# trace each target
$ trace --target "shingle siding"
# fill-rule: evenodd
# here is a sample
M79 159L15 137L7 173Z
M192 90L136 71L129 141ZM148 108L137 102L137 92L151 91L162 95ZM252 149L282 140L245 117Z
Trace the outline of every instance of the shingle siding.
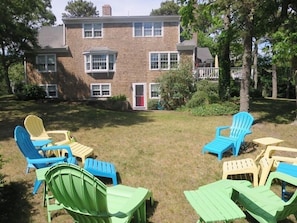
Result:
M163 36L159 37L133 37L133 21L108 22L103 24L103 34L102 38L83 38L83 23L78 21L77 23L71 22L65 24L65 47L66 45L69 53L56 53L57 63L57 72L53 73L39 73L33 68L32 64L28 63L28 81L35 83L50 83L57 84L59 88L59 97L66 99L90 99L90 83L111 83L111 90L112 96L123 94L127 96L130 103L132 104L132 83L146 83L146 93L147 101L149 97L149 83L155 82L157 77L167 71L156 71L150 70L150 63L149 53L153 51L177 51L177 44L179 43L180 29L178 20L174 22L171 21L163 23ZM94 47L105 47L117 52L116 63L116 72L91 74L85 73L84 57L83 53Z

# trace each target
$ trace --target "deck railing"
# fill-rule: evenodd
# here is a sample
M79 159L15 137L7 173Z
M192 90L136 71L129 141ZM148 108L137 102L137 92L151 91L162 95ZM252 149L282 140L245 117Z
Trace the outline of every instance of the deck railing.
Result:
M194 70L194 76L196 80L218 80L219 78L219 68L209 67L199 67ZM230 71L231 73L231 77L234 79L241 79L242 75L242 67L232 67Z

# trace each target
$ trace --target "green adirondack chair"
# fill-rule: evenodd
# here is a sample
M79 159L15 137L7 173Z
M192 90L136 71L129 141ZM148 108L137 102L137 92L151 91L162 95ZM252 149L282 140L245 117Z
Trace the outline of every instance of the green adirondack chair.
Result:
M244 209L260 223L275 223L281 220L286 219L289 215L294 214L296 218L297 210L297 191L296 189L291 198L286 202L282 200L280 196L276 194L271 190L271 186L274 180L277 179L288 183L292 185L297 186L297 178L280 172L272 172L269 177L265 185L257 187L252 188L248 187L239 187L235 184L233 189L237 192L237 200L241 206L242 205Z
M115 223L130 222L133 218L133 222L146 222L146 200L151 199L151 206L153 201L151 192L144 188L135 188L123 185L119 185L108 187L97 178L85 170L76 165L59 164L50 168L45 175L45 181L50 190L58 202L62 204L65 209L73 218L75 222L102 223Z

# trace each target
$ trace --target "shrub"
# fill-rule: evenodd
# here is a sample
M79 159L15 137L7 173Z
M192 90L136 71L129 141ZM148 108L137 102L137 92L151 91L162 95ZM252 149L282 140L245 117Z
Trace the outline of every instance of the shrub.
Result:
M19 83L15 85L15 94L18 99L23 100L34 100L43 99L46 97L46 93L43 88L37 85L34 85L28 84Z
M217 116L221 115L234 114L238 112L239 111L239 107L237 104L230 102L226 102L222 103L217 103L205 105L197 107L191 109L191 113L194 115L199 116Z
M219 102L218 87L216 83L212 83L207 81L199 81L196 85L197 90L193 95L186 105L187 107L192 108L203 105L205 105Z
M150 99L148 102L148 109L151 110L158 110L158 106L159 100L157 99Z
M107 100L111 102L122 101L126 101L127 99L126 95L120 94L121 95L117 95L109 98Z

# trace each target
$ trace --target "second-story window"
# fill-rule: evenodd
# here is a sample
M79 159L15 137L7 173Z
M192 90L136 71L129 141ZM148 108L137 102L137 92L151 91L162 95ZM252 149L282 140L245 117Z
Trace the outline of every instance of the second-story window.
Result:
M37 70L40 72L56 72L56 55L52 54L44 54L40 55L37 55L36 60Z
M115 69L115 55L113 54L85 54L85 70L87 73L94 72L105 72L114 71Z
M153 70L163 70L174 69L178 67L178 59L179 61L178 53L176 52L151 52L150 55L150 69Z
M137 37L159 37L163 35L163 27L162 22L138 22L134 23L134 36Z
M83 24L83 37L86 38L98 38L102 37L102 24L100 23L91 23L87 24Z

